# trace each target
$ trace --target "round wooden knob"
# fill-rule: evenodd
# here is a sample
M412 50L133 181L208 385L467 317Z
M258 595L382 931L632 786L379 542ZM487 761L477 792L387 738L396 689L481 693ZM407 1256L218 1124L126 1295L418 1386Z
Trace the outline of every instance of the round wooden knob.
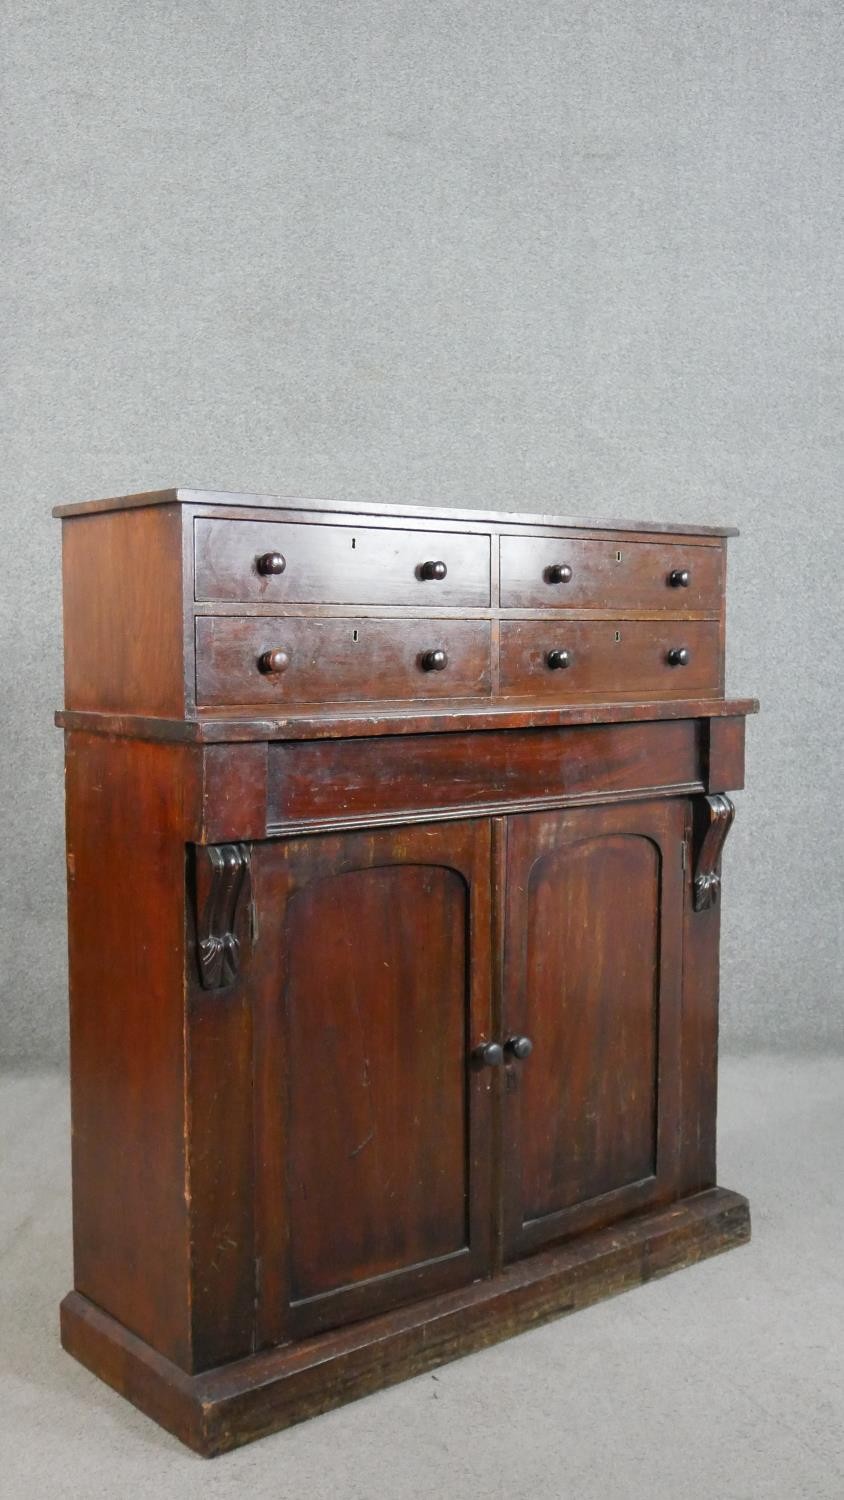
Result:
M474 1061L481 1066L494 1067L502 1065L504 1058L504 1051L500 1044L493 1042L488 1042L476 1047L472 1054Z
M671 570L668 581L671 586L676 588L680 587L687 588L690 583L690 573L688 569Z
M286 671L290 664L290 657L287 651L281 648L269 650L261 655L258 662L259 669L264 673L272 675L280 674Z
M686 647L677 647L669 649L667 653L667 661L672 666L685 666L689 663L690 657L690 653Z
M571 664L571 655L569 651L562 649L556 649L549 651L546 657L546 662L549 669L555 670L568 668Z
M447 567L444 561L426 561L420 565L419 571L420 577L424 580L429 580L441 581L447 577Z
M519 1060L523 1060L527 1058L533 1050L533 1042L527 1035L517 1035L508 1039L505 1045L505 1050L515 1058Z
M545 577L547 582L551 584L567 583L571 581L572 577L572 569L568 564L558 563L550 566L546 571Z
M286 559L281 553L272 551L259 556L256 561L257 571L264 576L275 576L280 575L286 570Z
M434 649L424 652L421 658L421 664L424 671L442 671L448 666L448 657L446 652L441 649Z

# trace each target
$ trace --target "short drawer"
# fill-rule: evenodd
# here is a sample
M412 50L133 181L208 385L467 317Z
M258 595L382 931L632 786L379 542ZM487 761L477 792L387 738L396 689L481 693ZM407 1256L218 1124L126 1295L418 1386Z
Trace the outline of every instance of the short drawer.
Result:
M720 546L684 545L678 543L620 542L565 537L507 536L501 538L500 569L501 608L586 608L719 612L724 582L723 550Z
M324 603L328 604L487 607L490 602L490 543L489 536L376 527L210 519L195 520L195 598L201 602Z
M616 621L553 619L506 621L501 624L500 669L502 695L527 696L567 701L601 693L626 699L646 694L688 697L696 693L713 694L720 690L721 664L718 622Z
M209 617L196 619L196 658L197 700L200 705L295 704L486 696L490 691L490 623L429 619L410 621L388 620Z

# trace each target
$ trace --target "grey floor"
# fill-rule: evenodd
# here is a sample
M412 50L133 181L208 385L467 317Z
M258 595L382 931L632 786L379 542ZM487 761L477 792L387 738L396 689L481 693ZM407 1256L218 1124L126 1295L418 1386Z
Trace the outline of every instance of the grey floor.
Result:
M751 1246L693 1268L210 1463L195 1457L80 1368L58 1346L56 1305L70 1284L66 1083L53 1075L8 1079L0 1085L0 1130L4 1146L0 1187L0 1318L0 1491L11 1500L108 1497L274 1497L278 1500L422 1500L426 1497L575 1500L698 1500L844 1500L844 1060L727 1059L722 1070L720 1180L751 1195L755 1236Z

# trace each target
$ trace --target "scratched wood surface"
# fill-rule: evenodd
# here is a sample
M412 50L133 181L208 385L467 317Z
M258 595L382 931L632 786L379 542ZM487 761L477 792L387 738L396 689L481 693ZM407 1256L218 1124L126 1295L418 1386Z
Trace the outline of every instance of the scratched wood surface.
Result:
M63 528L67 709L191 717L203 709L448 699L505 703L523 696L573 702L593 697L688 697L723 689L725 535L717 529L618 528L605 533L558 519L553 525L504 513L477 513L464 524L459 513L415 512L310 506L266 509L236 497L165 491L117 502L58 508ZM570 633L571 671L548 671L546 658L559 644L557 630ZM665 664L670 648L685 648L688 659L674 671ZM425 670L430 651L443 653L438 670ZM263 665L273 651L285 667L274 672Z
M265 843L256 850L256 881L263 894L259 921L276 946L267 990L256 998L260 1071L259 1133L266 1146L266 1169L256 1185L263 1271L259 1313L263 1341L304 1334L472 1279L489 1265L490 1123L491 1075L471 1068L468 1047L490 1035L489 824L482 821Z
M747 1203L715 1186L720 866L734 811L726 793L744 782L744 718L757 704L723 696L725 529L640 527L474 512L335 504L176 490L64 508L67 798L75 1281L61 1318L65 1347L195 1449L210 1455L748 1238Z

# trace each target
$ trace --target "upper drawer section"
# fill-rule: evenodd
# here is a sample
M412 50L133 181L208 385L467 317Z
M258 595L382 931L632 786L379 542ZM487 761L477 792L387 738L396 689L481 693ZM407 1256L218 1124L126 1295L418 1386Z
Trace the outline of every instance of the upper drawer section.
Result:
M501 540L500 578L502 608L584 608L719 612L723 580L723 547L674 543L634 542L536 536L504 536Z
M488 536L459 533L404 530L382 527L198 518L195 524L195 591L197 602L257 602L283 604L318 604L488 607L490 600L490 542Z

